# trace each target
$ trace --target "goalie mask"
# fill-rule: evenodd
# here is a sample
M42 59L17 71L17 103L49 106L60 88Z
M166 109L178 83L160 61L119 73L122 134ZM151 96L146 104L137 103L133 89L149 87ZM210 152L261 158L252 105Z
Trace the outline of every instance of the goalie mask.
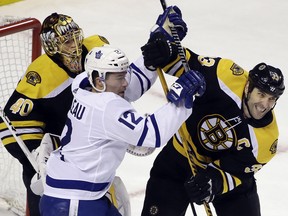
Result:
M100 92L104 92L106 89L105 79L106 77L106 73L110 73L125 72L127 71L126 78L126 80L129 84L130 80L130 72L128 71L129 61L125 54L120 50L121 49L111 47L107 45L105 45L105 46L93 48L88 54L86 57L85 62L85 69L87 73L89 82L96 91ZM98 89L94 84L94 80L97 76L98 77L100 78L103 84L104 88L102 89Z
M47 55L52 56L59 54L62 58L64 65L68 67L71 72L78 72L82 71L81 60L82 49L83 37L83 33L81 28L74 22L72 18L66 15L61 14L53 13L44 20L40 34L42 46L44 50Z

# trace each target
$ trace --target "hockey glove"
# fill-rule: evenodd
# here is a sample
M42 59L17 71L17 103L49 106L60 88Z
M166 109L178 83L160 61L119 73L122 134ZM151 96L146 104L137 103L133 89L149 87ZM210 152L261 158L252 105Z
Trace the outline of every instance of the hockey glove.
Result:
M46 179L46 164L51 152L60 146L60 140L59 136L53 134L47 133L45 133L43 137L39 147L32 151L32 155L34 156L36 161L38 165L38 173L36 173L33 177L31 181L30 187L33 193L37 195L41 195L42 196Z
M176 45L168 40L165 39L162 33L158 32L160 33L155 34L149 39L148 43L141 47L142 53L144 60L144 66L150 70L157 70L155 69L159 67L161 68L165 67L168 63L174 61L177 57L178 53Z
M44 191L44 188L43 179L45 179L45 177L42 178L39 174L40 173L36 173L31 180L30 187L31 191L36 195L38 195L42 196Z
M192 108L193 104L193 97L196 93L198 96L202 96L205 92L206 86L205 80L202 74L196 71L192 70L191 70L182 74L172 85L168 93L167 94L167 99L178 106L183 100L185 101L184 106L188 109Z
M174 40L170 28L173 27L175 28L179 37L180 41L186 36L188 29L186 24L182 18L182 14L180 9L176 6L171 6L167 8L166 8L163 14L159 15L155 25L151 28L150 39L156 33L157 33L161 32L165 37L165 38L171 42L175 41Z
M215 196L216 195L220 194L222 190L222 180L220 175L219 177L219 172L213 168L209 167L205 170L201 169L196 175L195 177L193 176L187 181L186 181L184 185L187 193L191 202L194 202L199 205L203 204L205 202L210 203L208 202L214 201L213 200Z

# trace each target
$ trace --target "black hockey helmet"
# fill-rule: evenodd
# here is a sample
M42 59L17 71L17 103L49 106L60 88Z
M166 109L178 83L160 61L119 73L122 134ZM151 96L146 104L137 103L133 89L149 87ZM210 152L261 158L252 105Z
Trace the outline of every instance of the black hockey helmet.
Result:
M249 88L249 92L253 90L254 87L256 87L263 91L276 97L280 97L283 93L285 89L284 80L283 74L282 74L281 70L272 66L268 65L264 63L258 63L253 69L249 71L249 83L250 81Z

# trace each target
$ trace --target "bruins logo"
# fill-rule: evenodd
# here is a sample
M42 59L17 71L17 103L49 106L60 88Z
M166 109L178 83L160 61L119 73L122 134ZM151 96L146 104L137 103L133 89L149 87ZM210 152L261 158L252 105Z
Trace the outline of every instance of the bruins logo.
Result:
M233 146L236 146L237 142L237 139L236 134L233 127L236 125L231 125L229 120L224 119L224 117L217 114L206 116L199 122L198 127L198 132L199 140L202 146L206 149L210 151L219 151L228 149Z
M231 70L233 73L233 75L242 75L244 73L244 69L243 69L238 65L234 63L233 64L230 69L231 69Z
M25 81L28 83L34 86L36 86L36 84L41 83L41 78L39 74L37 72L33 71L29 71L26 75L27 80Z
M157 215L159 211L158 207L153 205L154 206L151 206L149 211L151 215Z

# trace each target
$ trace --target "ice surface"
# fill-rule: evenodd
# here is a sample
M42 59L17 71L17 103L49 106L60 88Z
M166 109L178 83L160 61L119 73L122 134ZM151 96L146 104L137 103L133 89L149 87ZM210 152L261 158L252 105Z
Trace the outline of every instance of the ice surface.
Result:
M167 1L168 5L178 5L182 10L183 16L190 28L187 36L182 43L199 54L211 56L219 56L232 59L244 68L248 70L258 63L263 61L281 68L286 77L286 86L288 77L287 52L288 48L288 0L273 1L269 0L238 1L232 0L210 0L202 1L180 0ZM120 48L127 54L132 61L140 55L140 48L148 39L149 31L162 9L159 1L145 0L147 1L127 0L116 1L112 0L86 0L82 1L76 0L51 0L47 1L31 0L25 0L6 6L0 7L0 15L12 15L37 18L41 21L52 12L56 12L71 15L74 19L83 29L86 36L97 34L105 36L111 44ZM279 146L279 154L256 175L263 216L280 216L287 215L288 209L287 201L288 187L288 167L287 146L288 134L287 113L288 95L287 90L277 104L276 109L280 131ZM131 196L132 216L140 215L144 196L145 185L154 159L159 151L150 156L143 158L127 155L118 172L124 181ZM142 113L150 113L165 102L161 86L158 82L145 97L138 101L135 105ZM197 207L198 216L206 215L203 206ZM186 215L192 215L190 208ZM0 212L1 215L9 215L4 213Z

